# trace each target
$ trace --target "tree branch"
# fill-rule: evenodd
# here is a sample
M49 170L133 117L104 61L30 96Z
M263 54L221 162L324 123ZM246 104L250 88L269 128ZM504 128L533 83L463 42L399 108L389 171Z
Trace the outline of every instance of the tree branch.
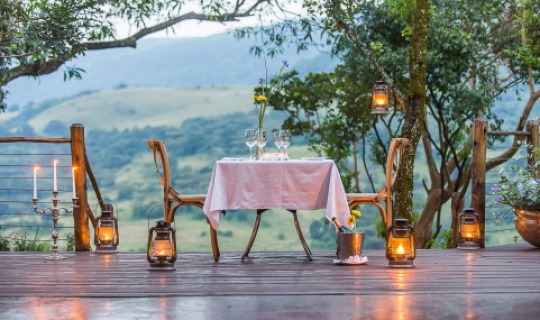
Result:
M384 81L390 88L396 97L397 101L404 111L405 109L405 104L402 92L399 90L384 70L379 64L377 60L351 29L344 20L339 17L339 14L336 14L334 10L329 10L331 14L337 23L346 33L349 38L362 52L365 56L374 66L378 74L382 77ZM339 8L339 1L333 0L332 3L332 7L333 9L341 11Z
M136 49L137 41L142 38L153 33L164 30L186 20L193 20L219 22L221 23L225 22L236 21L240 18L249 17L261 4L270 2L273 0L258 0L251 6L241 13L239 8L246 2L243 0L238 0L233 12L227 13L220 15L208 15L200 13L189 12L149 27L143 28L132 35L123 39L99 42L90 42L82 43L84 50L98 50L125 47L132 47ZM75 57L74 56L60 60L43 62L38 60L31 64L20 65L11 69L8 75L0 80L0 84L6 84L22 76L38 76L48 74L57 70L65 62Z

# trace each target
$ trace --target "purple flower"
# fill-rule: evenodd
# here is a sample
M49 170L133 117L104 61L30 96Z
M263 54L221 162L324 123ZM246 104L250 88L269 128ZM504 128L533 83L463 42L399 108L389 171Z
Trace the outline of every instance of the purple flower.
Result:
M265 83L265 79L263 78L259 78L259 84L262 85Z
M497 197L496 201L502 203L503 202L503 198L499 196L500 197Z
M282 62L285 67L289 67L289 64L287 60L283 60Z
M497 187L493 187L495 188L491 188L491 192L494 193L502 192L501 191L501 189Z

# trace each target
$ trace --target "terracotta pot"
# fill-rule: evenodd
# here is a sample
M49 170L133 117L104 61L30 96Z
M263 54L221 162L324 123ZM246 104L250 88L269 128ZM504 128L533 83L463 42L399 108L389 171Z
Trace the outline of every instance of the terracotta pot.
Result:
M525 241L532 245L540 248L540 212L529 211L520 209L514 209L515 219L514 221L516 230Z

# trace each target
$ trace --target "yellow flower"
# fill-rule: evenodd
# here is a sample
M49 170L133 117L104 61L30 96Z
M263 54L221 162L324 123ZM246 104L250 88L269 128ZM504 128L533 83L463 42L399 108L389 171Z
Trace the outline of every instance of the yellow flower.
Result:
M358 210L351 210L351 214L357 218L360 218L362 215L362 213Z
M262 95L257 95L253 96L253 99L256 101L265 101L267 100L266 96Z
M356 223L356 217L354 215L350 215L347 219L347 223L350 225L352 225Z

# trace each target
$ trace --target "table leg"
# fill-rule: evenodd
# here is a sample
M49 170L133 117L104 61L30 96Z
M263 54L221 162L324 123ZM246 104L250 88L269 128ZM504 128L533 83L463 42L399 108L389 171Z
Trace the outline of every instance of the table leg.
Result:
M257 215L254 227L249 241L242 256L242 259L244 259L248 256L252 246L255 240L258 230L260 224L261 216L263 212L267 211L267 209L258 209L257 211Z
M220 254L218 240L217 233L215 229L210 225L211 244L212 248L213 255L214 259L215 262L219 262Z
M297 211L295 210L288 210L293 214L293 218L294 222L297 232L298 235L304 250L307 256L310 261L312 260L312 255L311 251L304 238L300 227L299 222L297 218Z

